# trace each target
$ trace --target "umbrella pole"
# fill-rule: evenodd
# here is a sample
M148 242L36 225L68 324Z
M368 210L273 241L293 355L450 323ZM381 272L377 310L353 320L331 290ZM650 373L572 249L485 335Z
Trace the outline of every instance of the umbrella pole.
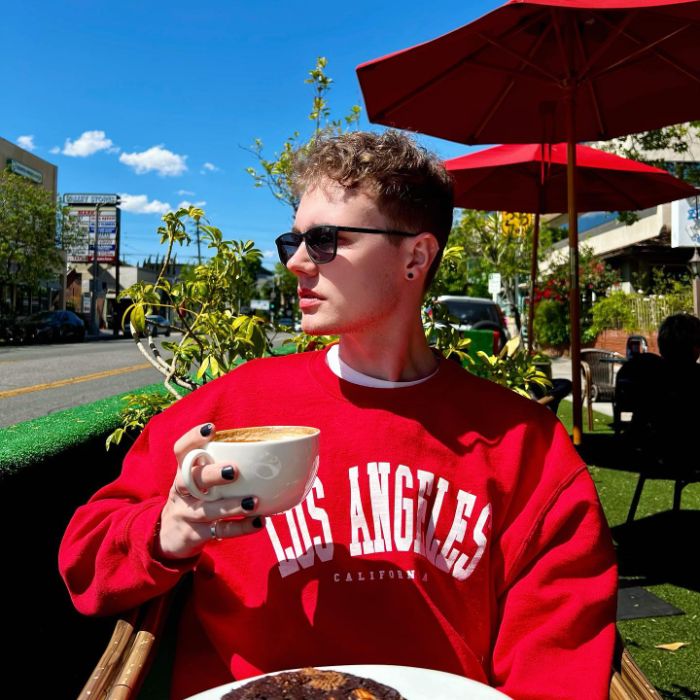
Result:
M535 298L535 291L537 272L538 267L537 262L539 239L540 215L539 206L535 216L533 231L532 250L531 261L529 297L530 301L528 311L527 333L528 337L528 351L531 355L533 351L534 332L533 330L534 322Z
M582 404L581 381L579 266L578 230L576 192L576 158L575 125L575 98L572 90L567 100L567 179L568 212L569 224L569 269L570 348L572 383L573 423L573 445L580 445L582 441Z

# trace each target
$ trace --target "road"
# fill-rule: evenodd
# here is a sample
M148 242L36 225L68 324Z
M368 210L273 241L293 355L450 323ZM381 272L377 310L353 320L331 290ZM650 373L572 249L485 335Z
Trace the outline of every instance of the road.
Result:
M0 428L121 393L161 381L159 373L148 364L131 339L120 339L95 342L21 346L0 346ZM163 339L157 338L155 342L159 345Z
M162 381L162 375L149 365L131 339L120 338L116 340L87 341L82 343L18 346L0 345L0 428L79 405L88 403ZM276 346L291 336L278 333L273 339L273 345ZM178 340L181 335L175 334L169 339L158 337L155 342L159 349L164 340ZM163 357L167 360L168 352L163 350Z

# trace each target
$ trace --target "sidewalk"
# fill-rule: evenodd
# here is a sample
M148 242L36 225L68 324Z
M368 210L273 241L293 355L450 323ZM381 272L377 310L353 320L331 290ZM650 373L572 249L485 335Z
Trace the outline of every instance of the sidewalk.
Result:
M552 358L552 378L563 378L571 380L571 362L569 357L562 357L556 358ZM593 402L593 409L598 412L602 413L611 417L613 416L613 410L612 403L607 401L597 402ZM572 398L570 394L566 399L571 402Z

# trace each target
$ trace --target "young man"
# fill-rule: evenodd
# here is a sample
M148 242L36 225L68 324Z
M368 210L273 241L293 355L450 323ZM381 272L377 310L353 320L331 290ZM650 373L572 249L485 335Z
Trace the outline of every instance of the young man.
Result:
M60 567L78 609L87 614L108 614L134 606L173 587L184 572L194 570L194 593L182 616L173 698L264 672L311 665L386 664L418 666L461 674L498 687L513 698L606 698L614 638L616 571L609 535L591 479L560 424L550 412L437 356L427 345L420 320L420 303L448 236L452 215L451 183L441 163L396 132L355 133L319 141L298 165L297 180L302 196L293 231L277 238L281 259L297 277L305 332L340 335L340 343L325 351L250 362L188 396L151 421L125 460L123 474L76 513L62 544ZM264 521L256 516L257 496L202 504L186 492L176 467L188 450L205 445L216 428L275 424L314 425L322 430L319 476L303 505ZM197 477L204 488L236 478L235 464L204 465Z

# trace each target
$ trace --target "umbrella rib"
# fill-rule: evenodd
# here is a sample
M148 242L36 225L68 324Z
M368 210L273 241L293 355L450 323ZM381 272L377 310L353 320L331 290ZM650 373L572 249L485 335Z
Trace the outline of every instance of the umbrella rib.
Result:
M515 77L512 76L509 83L501 92L498 99L494 102L474 131L473 136L468 138L478 139L481 133L486 127L493 115L499 108L515 85ZM546 37L547 33L545 30L531 48L527 57L527 61L529 64L529 59L534 56ZM514 75L516 76L522 72L522 65L521 68L514 71ZM526 59L521 56L520 60L525 61Z
M480 33L476 35L485 42L491 45L520 62L528 66L545 77L548 81L555 82L560 82L560 79L554 74L542 67L530 61L530 56L534 55L546 36L547 31L540 36L529 56L524 56L513 50L498 40L494 39ZM513 72L517 74L523 73L521 68Z
M441 72L422 83L383 109L377 111L375 119L388 119L391 112L402 107L408 103L417 95L425 91L426 88L437 85L445 79L452 73L460 68L465 63L474 63L474 57L484 49L482 45L470 53L464 56L458 61L447 67ZM524 30L539 20L539 16L536 12L535 15L522 25L517 26L504 32L503 35L498 37L499 40L505 40L512 32L520 30ZM501 68L493 68L498 71L505 72Z
M700 83L700 75L696 74L692 70L681 65L676 61L665 53L655 48L660 44L666 42L685 30L693 27L689 24L685 24L679 27L650 43L646 43L626 31L622 30L622 35L639 46L637 50L614 63L602 69L593 77L597 78L618 68L623 65L632 61L646 53L651 53L667 63L686 76L699 83Z
M618 39L637 13L631 11L626 13L622 21L616 26L606 18L597 13L593 13L595 18L605 24L612 30L605 41L592 54L585 63L583 68L578 77L579 80L585 80L587 76L599 59Z
M598 125L600 135L605 134L606 130L604 121L595 89L592 78L585 82L586 90L588 91L595 114L596 121ZM581 33L577 24L574 29L576 44L581 57L584 62L585 65L594 58L587 59ZM583 72L585 75L586 69Z

